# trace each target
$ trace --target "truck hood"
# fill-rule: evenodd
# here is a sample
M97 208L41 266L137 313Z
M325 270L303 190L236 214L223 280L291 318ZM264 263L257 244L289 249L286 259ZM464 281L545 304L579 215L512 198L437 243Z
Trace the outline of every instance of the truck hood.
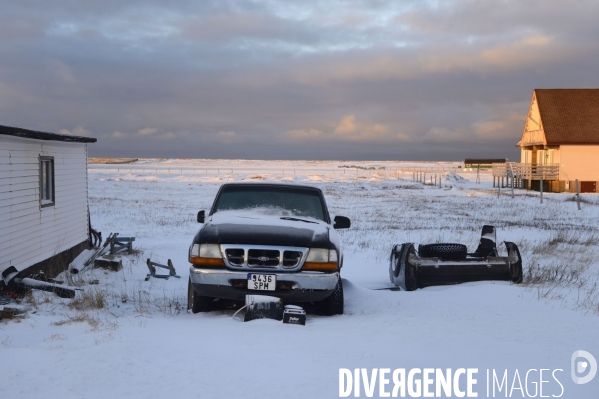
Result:
M296 217L307 221L280 219L287 216L266 215L250 211L221 211L209 217L207 222L198 233L195 242L200 243L235 244L291 246L302 247L335 248L329 237L330 226L323 221L304 217ZM293 219L295 216L288 216Z

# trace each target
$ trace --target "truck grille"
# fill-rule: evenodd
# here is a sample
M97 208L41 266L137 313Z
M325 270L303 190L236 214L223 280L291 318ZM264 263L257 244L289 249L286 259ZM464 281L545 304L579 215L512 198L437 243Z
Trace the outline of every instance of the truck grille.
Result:
M255 270L263 269L266 270L286 270L293 271L301 268L305 259L307 252L307 248L261 246L257 245L249 246L244 246L232 244L221 244L221 248L224 255L224 259L227 266L235 269L244 268Z
M304 254L300 251L284 251L283 254L283 267L286 268L292 268L298 265L300 262Z
M280 263L280 250L250 249L248 251L248 263L247 261L249 267L277 267Z
M245 262L245 257L244 250L242 249L228 249L224 251L229 262L233 265L238 266L242 266Z

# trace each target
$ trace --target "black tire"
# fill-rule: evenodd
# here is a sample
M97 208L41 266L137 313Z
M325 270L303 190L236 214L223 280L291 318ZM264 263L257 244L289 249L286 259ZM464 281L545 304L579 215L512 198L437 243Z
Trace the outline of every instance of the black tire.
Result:
M444 259L463 259L467 257L467 248L464 244L448 243L437 243L433 244L429 244L419 245L418 250L420 257L438 257Z
M523 276L522 259L518 248L516 244L512 242L504 242L508 250L508 260L510 263L510 279L513 283L517 284L521 284L523 280Z
M406 291L414 291L418 289L418 285L417 266L409 262L409 258L410 254L414 254L415 252L413 244L406 250L406 252L402 259L405 269L405 279Z
M343 287L341 278L339 276L338 282L332 294L320 302L322 315L329 316L340 314L338 315L343 314L344 310L344 302Z
M511 266L511 281L515 284L521 284L523 280L523 275L522 264L520 261L519 263L512 265Z
M412 292L418 288L417 275L417 266L409 262L409 256L415 254L414 244L410 243L405 243L400 245L396 245L391 252L390 261L390 276L391 282L395 284L395 278L399 277L400 273L404 273L404 281L405 287L400 287Z
M401 253L401 249L402 247L401 245L397 245L393 247L393 248L390 255L390 263L389 274L391 283L395 283L395 278L393 277L397 277L399 273L400 264L399 263L399 257Z
M213 299L209 297L198 295L193 288L189 278L188 285L188 310L191 310L194 314L202 312L208 312L211 310L211 306Z

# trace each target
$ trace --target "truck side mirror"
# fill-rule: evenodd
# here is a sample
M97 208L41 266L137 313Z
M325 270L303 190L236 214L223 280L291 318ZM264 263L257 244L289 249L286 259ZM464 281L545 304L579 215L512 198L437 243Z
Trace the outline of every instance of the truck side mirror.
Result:
M341 229L350 228L351 226L351 222L349 218L342 216L336 216L335 215L333 228L336 229Z
M200 223L204 223L205 219L205 212L206 211L202 210L198 212L197 218L197 222Z

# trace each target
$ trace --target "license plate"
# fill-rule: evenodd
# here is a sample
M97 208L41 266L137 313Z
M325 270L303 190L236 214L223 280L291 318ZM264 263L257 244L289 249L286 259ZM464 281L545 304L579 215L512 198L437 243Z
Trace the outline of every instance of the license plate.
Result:
M276 275L256 274L248 273L248 289L252 290L275 291L276 285Z

